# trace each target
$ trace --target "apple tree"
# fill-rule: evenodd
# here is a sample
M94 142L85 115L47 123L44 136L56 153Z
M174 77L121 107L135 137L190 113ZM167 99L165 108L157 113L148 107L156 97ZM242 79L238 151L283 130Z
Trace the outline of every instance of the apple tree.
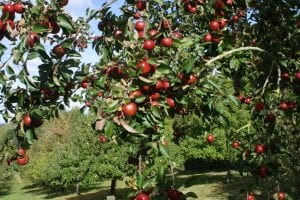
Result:
M212 144L216 139L209 124L218 119L226 139L232 141L232 147L239 151L241 164L241 172L250 172L261 180L273 177L279 181L281 174L289 173L297 161L292 158L290 152L295 153L299 151L298 144L299 100L299 2L295 0L281 0L274 2L259 0L186 0L168 1L156 0L142 1L126 0L120 8L122 14L116 15L111 12L110 7L114 0L104 3L99 10L88 9L86 16L75 21L62 8L68 4L67 0L48 1L37 0L36 3L15 1L4 2L2 8L1 34L14 44L8 47L2 44L1 49L2 55L11 49L11 55L1 66L0 78L3 103L5 107L2 112L3 116L17 124L15 135L18 140L11 147L11 153L4 159L13 160L25 156L13 154L16 148L29 146L35 138L34 129L42 124L44 119L53 117L72 100L84 103L83 110L87 109L97 114L95 121L95 130L118 143L133 139L139 148L139 164L133 188L137 188L135 199L149 199L149 195L155 199L178 199L186 196L171 186L167 191L157 188L163 175L159 172L144 174L152 165L159 154L163 155L173 172L176 157L171 157L165 145L165 124L167 118L172 118L175 114L186 115L196 110L208 127L200 133L207 135L207 142ZM230 121L217 107L221 103L228 107L241 106L247 109L253 116L250 121L238 129L232 129ZM99 62L91 64L81 63L79 51L91 46L99 55ZM38 75L30 75L28 61L39 57L42 63L38 67ZM97 18L100 35L91 34L89 22ZM254 198L251 192L252 188L247 188L244 197L249 199ZM274 192L274 197L279 199L280 181ZM289 161L287 166L280 164L287 156ZM194 95L201 99L195 103ZM234 89L225 86L232 84Z

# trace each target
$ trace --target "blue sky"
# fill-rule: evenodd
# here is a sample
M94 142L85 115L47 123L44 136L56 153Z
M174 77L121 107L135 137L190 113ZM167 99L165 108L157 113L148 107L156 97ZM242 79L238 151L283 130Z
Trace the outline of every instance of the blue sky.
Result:
M86 15L85 14L85 12L87 8L100 9L102 4L106 2L106 0L69 0L69 1L68 5L63 9L65 9L67 13L69 13L75 18ZM99 56L90 48L88 48L82 55L82 62L88 63L95 62L99 59ZM117 0L117 1L113 3L111 7L112 11L118 14L119 12L118 8L124 3L124 0ZM33 67L30 68L33 69L30 73L33 74L37 74L37 67L33 66L38 66L41 62L37 59L34 60L30 61L29 65ZM97 28L98 21L94 21L92 24L93 30L96 35L99 35L100 33ZM10 44L8 40L3 40L2 43L7 46ZM2 115L0 115L0 124L5 123L2 117ZM9 56L9 54L5 55L4 55L3 61L4 60L6 59L4 58ZM75 106L79 104L74 104Z

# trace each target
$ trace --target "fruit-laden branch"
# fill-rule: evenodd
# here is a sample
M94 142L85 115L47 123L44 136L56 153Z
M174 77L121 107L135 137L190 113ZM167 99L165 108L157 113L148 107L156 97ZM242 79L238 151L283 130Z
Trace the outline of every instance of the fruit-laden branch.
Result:
M241 48L234 49L223 53L207 61L205 65L207 66L211 66L214 62L221 59L234 53L242 51L253 50L263 52L269 56L269 57L274 58L274 57L263 49L256 47L239 47Z

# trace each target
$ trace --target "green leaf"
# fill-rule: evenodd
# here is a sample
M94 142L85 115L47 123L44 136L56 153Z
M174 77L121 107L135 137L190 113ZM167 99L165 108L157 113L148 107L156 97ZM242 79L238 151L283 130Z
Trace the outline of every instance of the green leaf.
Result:
M182 65L183 71L184 69L187 73L191 72L194 67L195 60L194 58L190 58L185 60L184 60L182 64Z
M40 24L34 24L32 30L32 32L34 32L38 34L38 33L42 33L48 31L48 27L44 26Z
M159 144L159 149L161 153L165 158L169 158L169 154L165 148L164 147L162 143Z
M234 96L230 95L228 97L238 108L240 105L240 101L238 101L238 98Z
M157 69L158 71L163 74L168 74L172 71L171 70L169 65L161 64L157 67Z
M71 22L67 16L65 15L60 15L57 17L59 25L67 30L67 32L71 32L74 31L74 28Z
M33 142L34 137L35 139L35 134L33 129L28 129L27 131L26 129L25 137L28 144L32 144Z
M137 181L137 187L140 189L142 189L145 181L144 177L141 173L139 176L138 174Z

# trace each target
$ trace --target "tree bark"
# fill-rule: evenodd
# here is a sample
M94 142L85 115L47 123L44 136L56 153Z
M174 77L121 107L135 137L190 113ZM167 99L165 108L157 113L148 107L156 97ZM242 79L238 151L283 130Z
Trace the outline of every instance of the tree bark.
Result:
M117 178L116 180L115 178L111 180L110 194L111 195L115 195L116 193L116 188Z
M79 195L80 193L80 183L77 183L76 186L76 194Z

